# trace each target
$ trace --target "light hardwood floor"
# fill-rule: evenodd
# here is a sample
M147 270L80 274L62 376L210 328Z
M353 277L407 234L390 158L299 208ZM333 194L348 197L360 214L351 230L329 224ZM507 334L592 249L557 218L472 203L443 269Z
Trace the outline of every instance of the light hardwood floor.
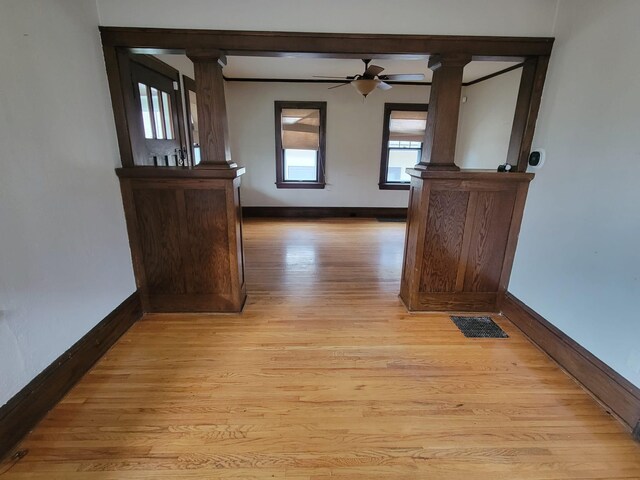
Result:
M640 446L590 397L504 318L495 317L510 339L465 339L445 314L407 314L398 297L405 224L358 220L288 221L250 220L244 224L249 299L243 315L149 315L134 326L21 444L29 453L1 478L6 479L260 479L370 480L395 479L640 479Z

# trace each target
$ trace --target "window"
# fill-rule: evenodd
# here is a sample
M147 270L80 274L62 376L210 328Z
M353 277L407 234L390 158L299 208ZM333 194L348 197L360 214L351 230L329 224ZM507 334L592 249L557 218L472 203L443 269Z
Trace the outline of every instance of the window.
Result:
M421 161L423 142L425 134L428 104L390 104L385 104L379 189L409 189L410 177L405 170L414 166Z
M183 75L183 81L185 89L185 101L187 120L187 126L190 146L191 164L193 165L197 165L201 162L199 139L197 108L196 84L194 80Z
M140 98L145 139L164 139L171 140L175 139L173 124L172 120L171 103L168 93L139 82L138 87Z
M326 102L284 102L276 101L275 106L276 148L276 184L278 188L325 188L325 139L326 117Z

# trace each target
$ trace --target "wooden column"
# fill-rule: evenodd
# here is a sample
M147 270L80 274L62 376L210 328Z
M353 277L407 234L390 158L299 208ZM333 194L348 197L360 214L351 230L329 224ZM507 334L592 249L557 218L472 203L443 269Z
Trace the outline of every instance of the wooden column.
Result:
M422 158L416 168L422 170L459 170L454 161L464 66L471 61L471 55L453 54L447 55L435 55L430 57L428 67L434 71L430 93L429 106Z
M539 57L533 57L526 60L523 67L511 134L507 157L507 162L515 167L516 171L525 172L528 164L528 157L530 152L541 100L542 94L549 59L548 55Z
M236 164L232 162L229 142L227 113L226 106L224 81L222 69L226 64L226 56L221 52L215 51L211 52L187 51L187 55L194 63L199 131L201 161L198 168L219 168L224 169L237 168Z

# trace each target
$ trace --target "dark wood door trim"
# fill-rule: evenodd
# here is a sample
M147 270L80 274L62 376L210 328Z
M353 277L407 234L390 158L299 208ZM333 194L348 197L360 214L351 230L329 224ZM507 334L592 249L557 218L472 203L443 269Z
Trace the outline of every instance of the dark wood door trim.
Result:
M280 207L258 206L244 206L242 210L244 218L343 218L347 217L366 218L406 219L407 213L407 208L403 207L302 207L290 206Z
M185 129L187 133L187 143L188 141L187 151L190 167L195 166L195 152L193 147L194 141L191 125L191 113L192 115L189 92L196 94L196 84L194 79L193 79L184 75L182 76L183 82L183 100L185 108L185 112L186 116L185 121Z
M554 39L547 37L450 36L446 35L409 35L321 33L183 29L113 27L104 26L100 28L103 45L134 48L136 52L152 53L183 53L185 49L221 50L229 55L280 56L293 53L309 56L335 58L384 58L389 56L409 58L423 58L436 54L470 54L477 60L492 60L496 58L522 61L524 57L550 54Z
M274 110L275 144L276 180L276 184L277 188L309 189L324 189L326 184L325 180L326 168L326 135L327 113L327 102L323 101L274 101ZM320 118L318 155L316 167L316 181L286 181L284 177L284 151L282 145L282 132L281 115L283 109L315 109L319 110Z
M390 118L391 112L395 110L406 111L428 111L428 103L384 103L383 129L379 178L379 189L384 190L409 190L410 186L410 182L406 183L395 183L387 181L388 158L389 150L388 145L390 133L389 128Z

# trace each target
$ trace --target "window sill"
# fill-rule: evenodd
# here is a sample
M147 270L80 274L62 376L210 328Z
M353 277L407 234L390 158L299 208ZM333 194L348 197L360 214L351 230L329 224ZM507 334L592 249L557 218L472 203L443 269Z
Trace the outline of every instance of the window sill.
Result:
M410 183L382 183L380 184L379 185L379 189L382 190L409 190L410 188Z
M287 189L325 189L325 183L315 182L275 182L278 189L282 188Z

